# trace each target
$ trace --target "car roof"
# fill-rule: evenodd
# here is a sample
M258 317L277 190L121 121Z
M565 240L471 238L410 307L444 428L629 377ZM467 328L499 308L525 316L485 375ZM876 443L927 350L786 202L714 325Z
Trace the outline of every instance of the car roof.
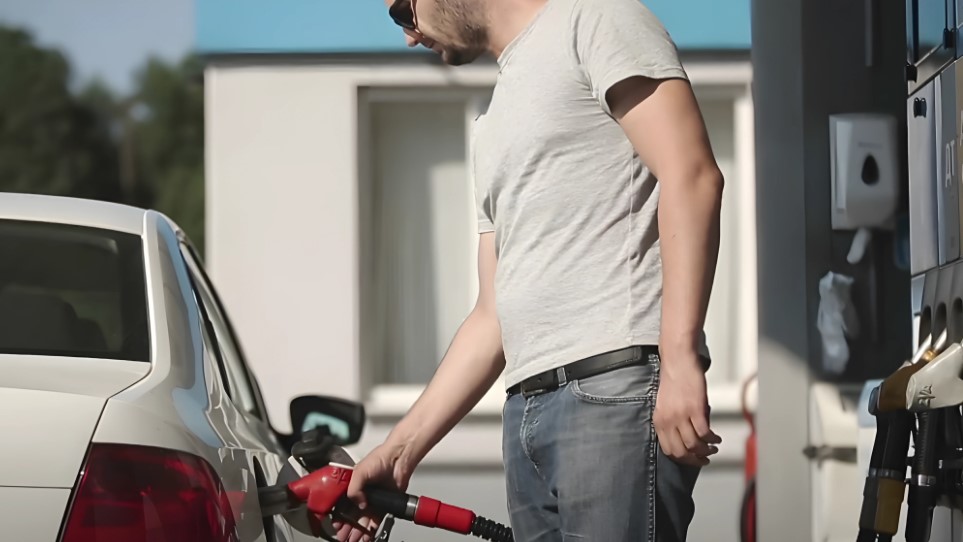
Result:
M144 230L147 210L123 204L71 197L20 193L0 192L0 219L26 220L94 227L141 235Z

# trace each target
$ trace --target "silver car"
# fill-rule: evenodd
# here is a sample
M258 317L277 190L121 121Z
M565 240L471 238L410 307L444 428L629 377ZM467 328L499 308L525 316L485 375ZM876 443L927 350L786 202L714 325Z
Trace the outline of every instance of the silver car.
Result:
M81 542L100 541L200 542L317 540L299 531L297 518L262 517L256 488L285 480L289 450L301 431L321 423L333 424L347 444L358 437L364 414L337 417L336 399L303 397L292 402L293 435L283 435L270 428L257 382L248 367L225 310L194 248L176 224L157 212L97 201L21 194L0 194L0 473L0 522L5 540Z

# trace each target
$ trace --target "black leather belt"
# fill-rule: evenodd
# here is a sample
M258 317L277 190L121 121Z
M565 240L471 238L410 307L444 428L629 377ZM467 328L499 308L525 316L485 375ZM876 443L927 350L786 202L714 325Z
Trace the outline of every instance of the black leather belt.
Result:
M603 373L626 366L648 364L651 354L659 354L658 347L653 345L635 346L596 355L576 361L561 367L543 372L528 378L508 389L508 395L521 394L528 397L552 391L572 380L584 378Z

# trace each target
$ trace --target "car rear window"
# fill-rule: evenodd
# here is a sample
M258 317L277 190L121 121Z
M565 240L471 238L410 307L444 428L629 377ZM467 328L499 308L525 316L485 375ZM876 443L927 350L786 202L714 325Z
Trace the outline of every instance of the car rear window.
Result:
M87 227L23 221L0 220L0 353L120 359L149 362L149 334L142 243L140 237L131 234Z

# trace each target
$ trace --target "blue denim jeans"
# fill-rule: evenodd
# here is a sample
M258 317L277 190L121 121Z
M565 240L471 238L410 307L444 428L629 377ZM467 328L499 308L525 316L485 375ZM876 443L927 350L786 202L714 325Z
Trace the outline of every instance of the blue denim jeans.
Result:
M572 381L551 392L526 398L520 395L509 396L504 407L503 451L505 463L510 519L516 542L547 542L583 540L605 542L683 542L694 513L693 492L700 469L676 463L662 453L652 422L659 377L659 358L652 354L647 365L625 367L584 379Z

